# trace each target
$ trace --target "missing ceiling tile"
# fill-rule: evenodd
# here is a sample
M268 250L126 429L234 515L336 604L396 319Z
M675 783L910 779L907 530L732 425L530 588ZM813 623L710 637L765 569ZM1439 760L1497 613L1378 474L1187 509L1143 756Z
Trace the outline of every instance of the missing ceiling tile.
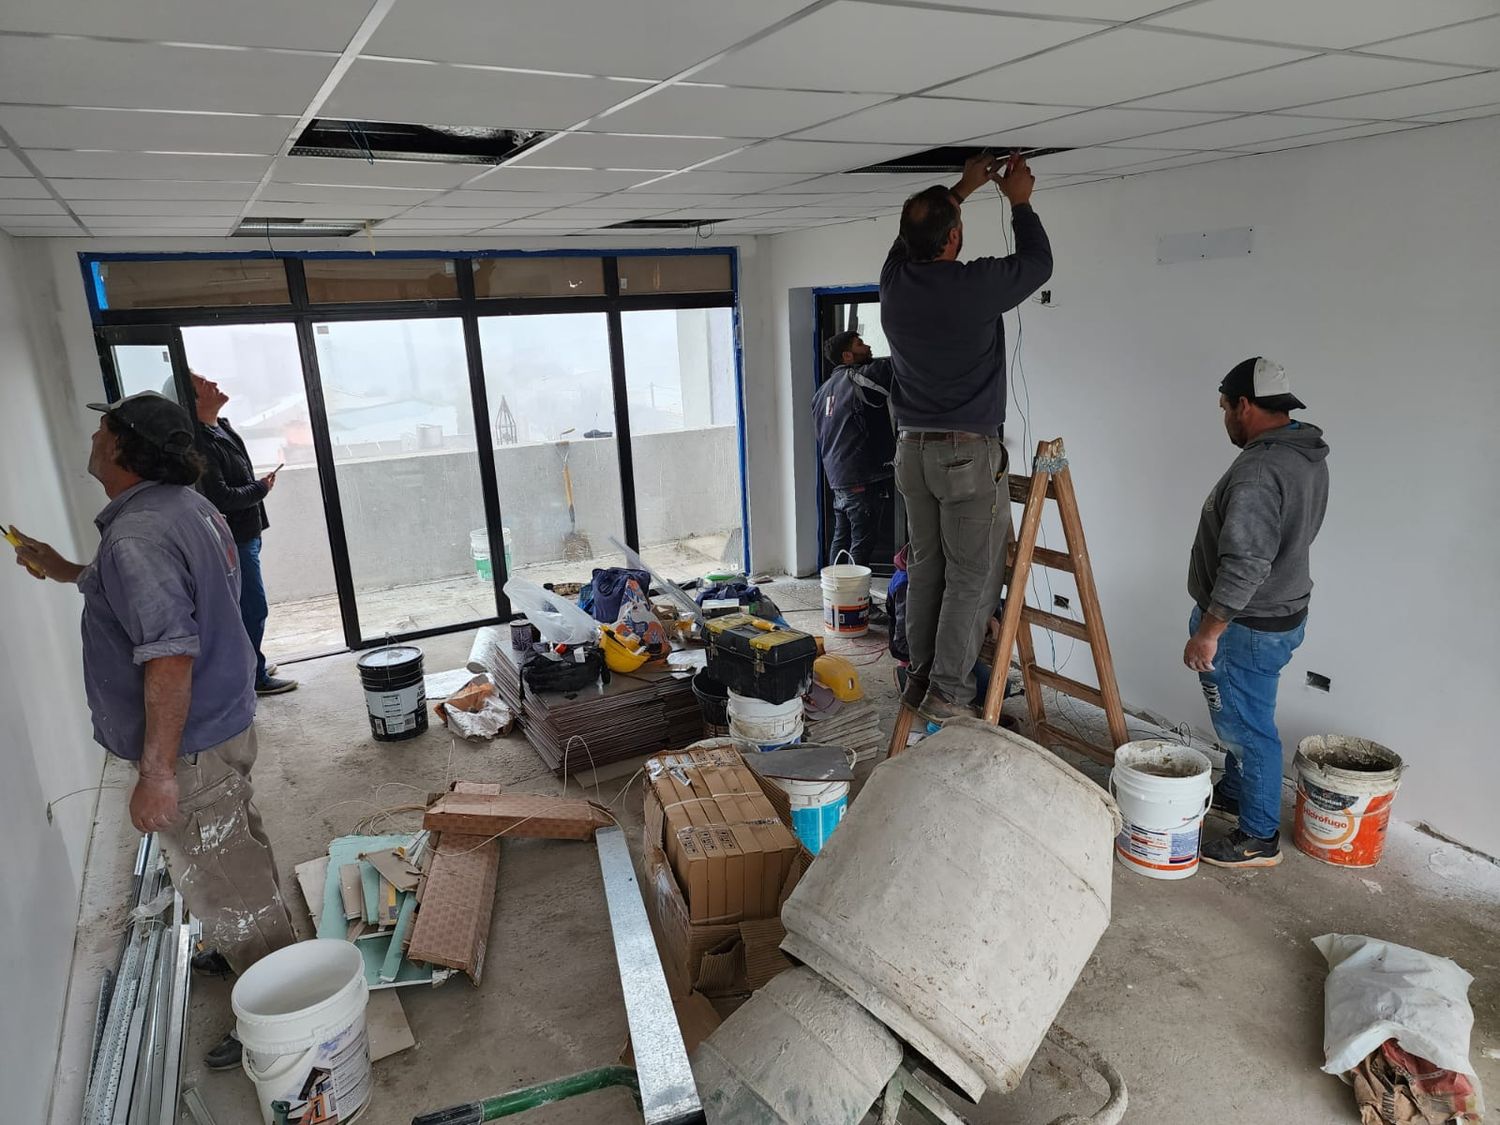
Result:
M491 165L500 164L554 134L538 130L491 127L446 126L315 118L298 138L289 155L376 160L394 160Z
M1028 159L1072 151L1066 147L1047 148L993 144L984 146L962 145L950 145L924 150L852 170L845 174L906 173L956 174L962 172L965 162L972 157L985 153L1005 154L1013 150Z
M717 218L673 218L651 219L632 219L609 224L601 229L620 230L677 230L709 227L728 220Z
M342 221L307 219L292 217L247 217L241 221L232 233L231 237L269 238L274 237L345 237L362 231L365 225L363 221L355 220Z

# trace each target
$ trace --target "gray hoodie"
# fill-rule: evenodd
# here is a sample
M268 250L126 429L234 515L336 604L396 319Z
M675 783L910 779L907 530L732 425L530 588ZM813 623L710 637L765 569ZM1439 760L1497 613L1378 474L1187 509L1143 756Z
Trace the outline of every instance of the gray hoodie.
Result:
M1329 449L1318 426L1294 421L1289 425L1263 434L1249 442L1206 498L1191 553L1187 588L1199 607L1224 620L1247 619L1274 620L1298 616L1308 607L1312 585L1309 567L1309 549L1320 528L1326 509L1329 477L1326 462Z

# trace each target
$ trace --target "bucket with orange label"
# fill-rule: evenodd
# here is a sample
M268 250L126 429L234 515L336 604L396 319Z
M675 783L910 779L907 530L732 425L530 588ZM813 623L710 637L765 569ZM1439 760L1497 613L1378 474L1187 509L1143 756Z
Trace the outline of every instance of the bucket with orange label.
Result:
M1393 803L1405 765L1399 755L1379 744L1366 739L1334 735L1306 737L1300 744L1294 760L1297 782L1294 842L1300 851L1332 865L1360 868L1374 866L1381 857Z

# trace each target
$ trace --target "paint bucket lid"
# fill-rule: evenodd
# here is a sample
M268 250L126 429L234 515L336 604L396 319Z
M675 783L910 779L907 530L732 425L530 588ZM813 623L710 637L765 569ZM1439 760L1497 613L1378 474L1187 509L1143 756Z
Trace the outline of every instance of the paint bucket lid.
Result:
M363 672L392 674L407 670L407 666L421 661L423 656L422 650L414 646L391 646L372 651L359 658L356 665Z

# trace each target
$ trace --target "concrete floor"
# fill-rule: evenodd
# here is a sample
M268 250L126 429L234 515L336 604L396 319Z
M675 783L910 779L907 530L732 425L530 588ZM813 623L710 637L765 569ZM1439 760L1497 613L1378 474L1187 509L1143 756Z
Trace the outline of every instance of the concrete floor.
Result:
M1206 867L1188 881L1163 884L1117 869L1113 921L1058 1021L1115 1061L1131 1088L1128 1121L1166 1125L1256 1121L1320 1125L1358 1121L1349 1089L1321 1071L1323 961L1309 939L1330 931L1372 934L1454 958L1477 978L1469 996L1477 1017L1471 1056L1491 1091L1500 1091L1500 1063L1482 1053L1500 1047L1500 867L1404 826L1395 827L1381 866L1361 873L1332 869L1289 849L1280 868L1236 875ZM405 1123L413 1114L617 1060L626 1030L594 850L581 842L507 841L483 985L456 978L439 987L400 990L418 1047L375 1064L377 1087L366 1125ZM454 779L498 780L523 791L556 792L558 785L519 734L481 747L452 740L437 726L411 743L377 744L369 736L352 655L295 665L301 691L261 701L256 791L284 876L372 811L416 799ZM59 1096L64 1107L79 1073L80 1026L91 1027L98 961L114 953L134 834L119 816L125 794L106 789L90 868ZM974 1125L1033 1125L1068 1111L1089 1113L1103 1100L1070 1060L1043 1048L1017 1093L990 1097L965 1112ZM252 1089L241 1073L204 1073L197 1056L230 1025L227 984L204 981L195 991L187 1072L221 1124L255 1121ZM612 1093L534 1111L523 1120L551 1125L638 1121L623 1094ZM847 644L872 696L890 702L889 665L875 637ZM596 790L636 838L640 817L640 787L619 776ZM815 628L816 587L778 582L769 589L798 625ZM422 641L429 673L460 665L468 655L470 636L465 634ZM1087 726L1086 708L1070 715Z

